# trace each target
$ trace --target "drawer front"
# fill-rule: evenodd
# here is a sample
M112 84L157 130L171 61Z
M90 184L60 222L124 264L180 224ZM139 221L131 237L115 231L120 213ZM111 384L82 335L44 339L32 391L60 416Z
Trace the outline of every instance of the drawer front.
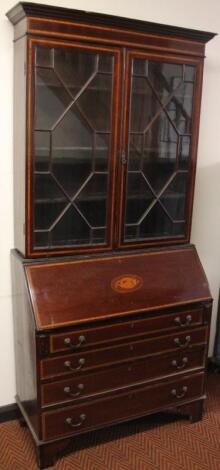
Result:
M48 384L41 385L41 404L44 406L70 401L85 399L92 395L105 392L140 382L145 382L150 379L157 378L195 368L204 367L205 353L204 349L197 349L186 352L176 353L169 354L165 356L155 356L150 358L132 362L111 368L111 369L99 371L88 375L84 375Z
M105 348L101 348L85 352L76 353L59 357L43 359L41 362L41 378L43 379L56 376L69 374L76 375L90 369L104 366L110 364L119 363L123 361L130 361L136 358L156 354L167 351L186 351L199 344L201 345L206 343L208 330L207 327L202 327L188 332L178 333L139 341L131 342L116 346Z
M202 396L204 387L204 373L200 373L189 376L183 376L167 381L149 386L141 387L134 389L128 393L119 393L112 397L104 398L73 406L69 406L62 409L43 413L42 417L43 431L43 439L50 439L67 435L78 434L94 428L112 424L126 419L130 419L137 416L141 416L157 410L183 403Z
M87 329L79 329L65 333L50 335L50 353L53 353L70 350L75 351L85 348L91 345L106 342L113 342L130 336L141 335L145 335L158 331L165 330L163 331L174 329L179 330L194 325L202 325L203 321L203 308L193 308L195 309L180 311L175 313L162 315L155 315L154 317L150 317L145 314L145 318L133 320L126 322L122 322L112 325Z

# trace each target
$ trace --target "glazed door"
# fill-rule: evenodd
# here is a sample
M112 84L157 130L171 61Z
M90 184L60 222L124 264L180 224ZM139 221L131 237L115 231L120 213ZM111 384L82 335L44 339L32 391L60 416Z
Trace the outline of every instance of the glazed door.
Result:
M126 117L123 134L123 164L121 182L120 227L119 232L120 246L128 246L170 243L186 241L189 237L196 152L196 143L198 130L196 120L199 99L201 78L201 71L197 61L158 56L129 51L127 55L127 78L125 103L125 113Z
M115 166L117 140L118 90L120 71L119 51L115 49L62 42L34 40L30 42L32 87L30 94L33 100L31 106L34 111L32 118L32 138L29 149L29 159L30 181L28 197L30 228L29 239L29 253L33 254L57 253L106 250L111 249L113 240L113 221Z

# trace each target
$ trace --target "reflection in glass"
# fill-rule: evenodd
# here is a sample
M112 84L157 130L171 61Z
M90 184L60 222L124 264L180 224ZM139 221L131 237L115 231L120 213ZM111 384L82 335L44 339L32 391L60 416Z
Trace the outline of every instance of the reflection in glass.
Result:
M150 122L160 109L160 106L155 96L146 79L141 77L136 77L132 79L131 109L130 118L130 128L131 132L144 132Z
M145 134L144 141L144 147L142 157L142 164L143 172L155 191L158 193L163 187L172 175L176 168L177 147L178 137L174 128L164 112L161 112L160 116L154 122L150 128Z
M183 77L183 68L182 64L175 64L157 61L149 61L148 66L148 78L153 88L163 103L166 102L172 92L173 93L178 88L182 81Z
M125 241L145 240L155 238L183 237L185 232L185 217L187 186L191 144L192 110L195 74L195 67L190 65L147 60L134 58L132 66L131 89L131 105L129 119L128 148L128 157L125 208L125 226L124 235Z
M185 198L187 179L187 173L178 173L175 177L164 192L160 199L169 214L172 218L173 221L182 220L184 219L185 209Z
M191 133L191 123L192 109L193 87L193 83L183 83L174 94L166 109L170 117L176 128L180 134L184 134Z

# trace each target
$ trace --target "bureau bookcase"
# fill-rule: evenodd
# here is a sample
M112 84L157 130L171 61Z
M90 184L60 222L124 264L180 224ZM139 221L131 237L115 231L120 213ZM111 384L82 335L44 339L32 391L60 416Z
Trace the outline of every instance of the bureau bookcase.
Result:
M12 252L12 264L17 393L16 400L22 416L21 421L28 426L35 442L40 469L50 466L79 434L159 411L171 409L188 415L193 422L201 418L205 391L205 373L212 301L206 277L194 246L190 245L190 235L196 165L205 43L215 36L211 33L80 11L29 3L19 3L6 14L14 26L14 170L15 248Z

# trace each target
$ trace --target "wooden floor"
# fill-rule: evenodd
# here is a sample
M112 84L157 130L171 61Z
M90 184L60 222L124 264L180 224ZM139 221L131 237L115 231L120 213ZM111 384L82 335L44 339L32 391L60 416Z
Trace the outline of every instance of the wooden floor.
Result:
M220 470L220 374L211 373L209 378L208 387L208 399L206 403L204 418L201 422L193 424L182 418L175 418L161 414L135 421L91 434L80 439L75 445L75 452L59 460L52 469L59 470L166 470ZM17 421L12 421L0 425L0 470L37 470L34 450L28 430L20 427Z

